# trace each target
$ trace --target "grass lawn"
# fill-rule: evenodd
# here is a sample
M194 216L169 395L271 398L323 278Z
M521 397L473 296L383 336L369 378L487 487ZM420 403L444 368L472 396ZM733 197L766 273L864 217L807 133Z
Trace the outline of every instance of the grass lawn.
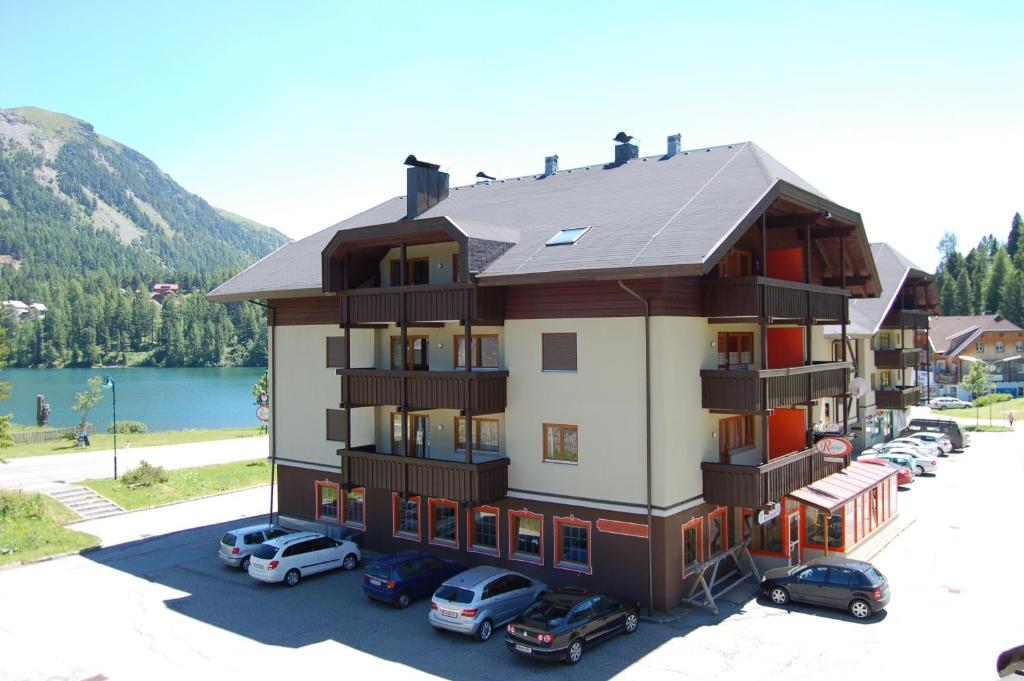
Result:
M3 491L0 495L0 565L31 560L72 551L77 551L100 544L98 538L91 535L67 529L62 525L80 519L60 503L49 497L40 494Z
M87 480L82 483L126 509L131 510L163 504L266 484L270 483L270 464L264 459L245 461L166 471L167 481L146 487L141 486L130 488L124 485L122 480L104 479Z
M990 426L986 425L974 426L976 425L964 425L964 430L971 432L1012 432L1013 429L1007 426L997 425Z
M981 407L977 411L977 414L980 418L980 422L985 423L989 417L989 411L991 407L991 419L996 420L1006 420L1006 412L1013 412L1016 419L1024 416L1024 398L1015 398L1008 401ZM976 409L972 407L959 409L932 410L936 415L970 419L975 419L976 415Z
M242 428L191 430L127 434L118 434L118 448L125 448L129 441L132 448L160 445L168 445L259 436L257 427ZM10 459L22 457L104 450L113 448L113 434L96 434L90 438L92 447L77 449L75 441L62 439L50 441L24 444L5 449L0 449L0 459Z

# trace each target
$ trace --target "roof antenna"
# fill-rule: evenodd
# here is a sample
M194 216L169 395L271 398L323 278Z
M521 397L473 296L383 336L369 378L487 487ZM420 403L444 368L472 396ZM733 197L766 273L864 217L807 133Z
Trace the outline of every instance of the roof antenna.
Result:
M478 183L483 182L490 181L494 181L496 178L492 176L488 175L482 171L480 171L475 175Z

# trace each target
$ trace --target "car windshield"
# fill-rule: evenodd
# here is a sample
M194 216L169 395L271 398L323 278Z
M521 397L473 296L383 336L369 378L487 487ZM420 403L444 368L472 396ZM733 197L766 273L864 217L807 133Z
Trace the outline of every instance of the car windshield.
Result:
M462 604L466 604L471 603L474 599L474 592L469 590L449 585L443 585L433 594L436 598Z
M260 559L270 559L274 557L278 551L277 547L267 544L261 544L253 553L253 557Z
M549 627L559 624L568 613L570 609L564 605L544 600L540 600L531 605L524 613L522 617L525 619L540 623Z
M235 546L237 538L234 534L230 533L226 533L223 537L221 541L224 544L228 546Z
M377 578L388 579L390 576L390 566L380 563L372 563L367 569L367 574Z
M884 576L879 572L872 566L864 570L863 574L865 574L871 583L873 585L877 585L883 582Z

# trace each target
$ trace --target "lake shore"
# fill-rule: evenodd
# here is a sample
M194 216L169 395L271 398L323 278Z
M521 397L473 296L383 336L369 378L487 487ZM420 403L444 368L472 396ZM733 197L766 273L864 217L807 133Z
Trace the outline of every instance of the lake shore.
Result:
M144 433L118 434L117 441L119 451L157 446L183 444L264 436L257 427L210 429L196 429ZM0 450L0 461L35 456L81 454L113 449L113 435L104 433L90 436L91 447L78 448L75 440L62 439L50 441L24 444Z

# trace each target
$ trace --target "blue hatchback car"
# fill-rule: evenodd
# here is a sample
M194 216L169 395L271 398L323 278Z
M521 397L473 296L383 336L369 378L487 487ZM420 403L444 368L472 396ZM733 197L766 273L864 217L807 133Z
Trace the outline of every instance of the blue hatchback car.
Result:
M363 589L368 597L390 603L399 608L406 608L413 599L432 595L444 581L466 569L464 565L453 561L443 560L425 553L417 552L404 552L375 561L367 568L363 581Z

